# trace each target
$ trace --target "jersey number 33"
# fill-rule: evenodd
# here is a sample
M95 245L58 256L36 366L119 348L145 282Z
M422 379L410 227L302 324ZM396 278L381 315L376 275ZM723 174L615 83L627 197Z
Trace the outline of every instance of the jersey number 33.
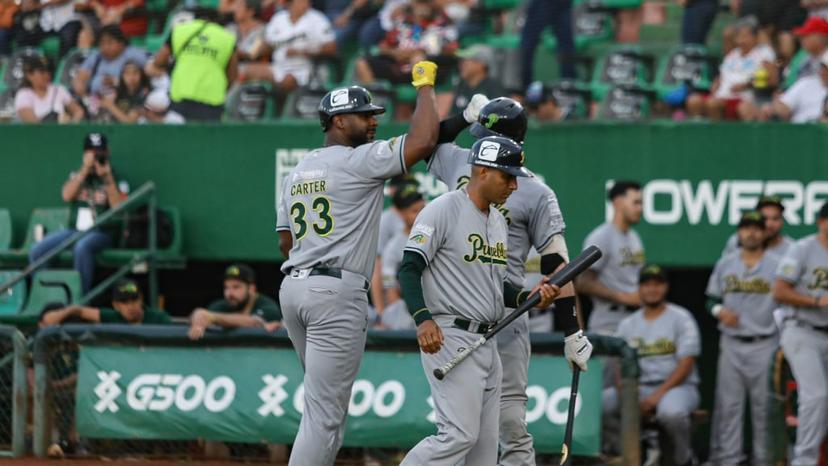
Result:
M309 225L308 215L308 207L305 202L299 201L292 204L290 208L290 215L293 223L296 240L300 240L308 234L311 228L316 235L323 237L330 235L334 228L335 224L331 211L331 200L324 196L314 197L310 202L310 207L317 215L318 219Z

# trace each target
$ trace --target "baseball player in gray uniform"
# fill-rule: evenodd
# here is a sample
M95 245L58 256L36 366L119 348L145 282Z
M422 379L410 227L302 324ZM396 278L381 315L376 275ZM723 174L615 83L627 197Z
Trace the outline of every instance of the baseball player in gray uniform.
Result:
M743 453L743 433L745 401L750 399L753 445L752 465L767 466L766 449L766 413L769 394L768 384L771 361L778 347L778 331L772 314L777 305L773 297L772 288L779 259L775 254L765 251L765 221L758 211L744 213L737 227L738 240L741 248L722 257L716 264L707 286L708 309L718 319L721 333L711 440L711 462L716 465L728 466L742 464L746 459Z
M502 372L495 339L490 340L441 382L433 378L433 370L445 363L488 331L504 316L504 305L515 308L530 295L529 291L513 286L506 279L508 228L505 218L492 204L502 204L518 186L517 177L528 177L529 173L523 167L523 151L519 144L507 138L492 136L477 140L472 149L472 175L465 188L442 195L428 205L418 217L407 243L399 276L404 298L417 325L417 337L422 350L421 359L431 390L437 421L438 433L419 442L405 457L401 466L494 465L497 461L498 418ZM541 293L541 304L546 307L561 291L555 286L542 282L533 290Z
M817 221L818 234L808 236L796 242L780 262L774 289L774 297L780 302L790 306L782 331L781 345L797 383L798 397L798 424L792 466L815 466L818 461L821 444L828 431L828 351L828 202L820 209Z
M595 244L605 253L593 266L578 277L576 284L579 291L592 296L593 306L587 326L590 331L609 334L614 333L620 321L641 305L637 290L638 275L645 261L644 247L638 234L632 227L640 222L642 211L641 185L632 181L617 181L609 191L608 196L614 208L613 221L602 224L592 231L584 241L584 247Z
M694 360L701 352L699 328L690 312L680 306L667 302L668 283L665 271L657 265L650 265L641 269L639 290L643 307L621 321L616 334L638 350L640 372L639 383L640 410L643 418L652 418L670 439L674 449L674 464L681 466L694 464L690 444L690 416L701 400L697 387L699 380ZM611 397L605 397L605 411L617 416L618 406L617 390L613 389Z
M546 276L569 261L564 236L564 221L554 192L530 172L530 176L518 178L518 188L505 202L496 206L505 217L509 228L509 244L507 262L507 279L512 286L520 287L524 286L524 269L529 250L533 247L541 253L540 272ZM536 464L532 436L528 433L525 419L530 352L529 315L525 314L496 336L503 369L500 421L501 456L498 464L505 466L523 466ZM509 98L497 98L485 104L479 112L478 120L470 127L471 134L479 138L491 135L503 135L522 143L526 130L526 113L520 104ZM468 183L472 167L469 163L469 150L450 143L442 143L428 161L429 171L451 189L460 189ZM567 284L563 289L559 299L555 301L556 315L560 317L567 344L575 347L588 346L591 354L591 345L580 329L575 311L576 300L573 285ZM473 120L463 113L441 123L440 142L450 141ZM482 96L475 95L470 106L481 100ZM578 365L586 371L586 358L583 364Z
M419 61L412 70L413 84L417 89L417 105L408 134L383 141L373 141L377 125L376 115L385 109L373 104L369 91L357 86L336 89L328 93L320 104L320 116L325 134L325 147L310 152L287 176L279 201L277 225L283 252L288 258L281 267L286 276L281 285L280 296L285 326L304 369L304 412L289 461L290 465L326 466L332 464L342 441L352 385L358 370L365 344L368 307L367 292L376 257L379 220L382 210L384 180L401 173L433 151L439 129L433 86L436 74L436 64Z
M784 226L784 205L780 196L763 196L758 201L755 209L762 214L765 220L765 227L766 251L775 254L781 258L785 255L794 242L793 238L782 234L782 229ZM729 237L721 257L737 250L740 246L738 234L734 234Z

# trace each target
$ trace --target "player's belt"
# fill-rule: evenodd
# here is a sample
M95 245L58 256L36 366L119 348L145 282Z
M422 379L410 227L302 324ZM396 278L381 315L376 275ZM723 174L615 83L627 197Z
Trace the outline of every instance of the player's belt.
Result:
M771 338L775 337L775 334L770 334L768 335L756 335L752 336L730 335L726 335L729 337L737 340L743 343L752 343L765 340Z
M455 318L453 323L453 327L466 331L479 334L485 334L495 327L496 323L485 323L468 320L460 318Z
M305 276L326 276L339 279L342 279L342 274L343 270L341 268L327 267L311 267ZM295 278L304 271L309 269L294 269L289 270L288 274ZM363 286L366 291L370 287L366 279Z
M624 311L625 312L631 312L635 311L640 308L634 306L630 306L618 304L614 304L609 306L609 310L612 312Z
M804 322L798 320L794 318L790 317L784 321L786 325L789 325L806 328L826 333L828 333L828 326L817 326Z

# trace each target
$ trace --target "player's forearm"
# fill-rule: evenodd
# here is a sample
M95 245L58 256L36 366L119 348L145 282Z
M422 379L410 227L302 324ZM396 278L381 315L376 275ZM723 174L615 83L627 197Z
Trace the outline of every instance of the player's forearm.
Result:
M412 117L410 130L405 140L404 154L406 167L410 167L429 156L433 151L436 144L439 131L439 119L436 106L436 99L433 86L426 85L419 88L417 96L416 108Z
M614 302L618 302L617 293L616 291L609 288L602 284L593 271L587 270L577 279L576 288L581 292L605 300Z
M792 284L783 280L778 279L775 284L774 289L774 299L779 303L791 305L797 307L817 307L817 300L814 296L806 295L797 292Z
M511 284L508 282L504 282L503 287L504 306L511 308L516 308L525 302L527 298L530 294L530 290L524 290Z
M438 144L453 142L459 135L463 131L470 125L464 118L462 113L454 115L440 122L437 143Z
M211 311L211 320L213 324L226 328L258 328L263 327L263 321L256 317L247 315L215 313Z
M422 273L426 266L424 259L416 253L406 251L403 256L403 260L398 273L398 277L403 297L409 312L417 325L427 320L433 319L425 303L422 287Z
M664 383L658 387L657 392L663 395L672 388L683 384L692 372L695 362L694 357L685 357L679 361L679 364Z

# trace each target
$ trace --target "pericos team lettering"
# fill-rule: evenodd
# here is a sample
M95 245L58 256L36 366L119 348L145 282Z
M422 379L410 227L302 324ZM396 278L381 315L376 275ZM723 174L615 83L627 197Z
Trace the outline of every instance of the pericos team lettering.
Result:
M479 261L485 264L506 265L507 261L506 245L502 242L498 242L493 246L486 243L480 234L473 233L468 236L467 240L472 247L472 253L463 256L465 261L470 262Z

